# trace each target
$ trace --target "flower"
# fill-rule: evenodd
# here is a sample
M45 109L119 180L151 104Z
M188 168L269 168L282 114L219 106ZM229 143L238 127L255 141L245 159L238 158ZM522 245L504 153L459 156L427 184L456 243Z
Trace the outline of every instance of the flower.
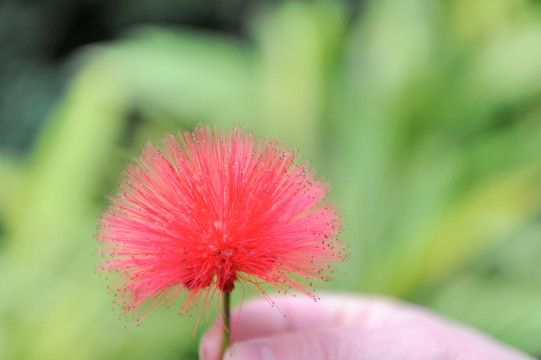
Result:
M238 282L266 297L262 284L268 283L282 290L295 289L314 297L304 279L325 279L332 263L343 261L346 256L338 237L341 228L340 219L334 207L325 203L328 187L314 176L314 171L295 162L296 154L276 140L256 142L250 134L239 128L226 131L199 125L193 132L180 132L178 138L172 135L165 136L161 150L147 143L139 159L124 171L119 192L99 220L97 237L104 260L101 269L111 273L114 280L111 286L124 313L135 313L138 321L160 305L174 303L181 294L187 295L182 310L190 309L201 300L207 306L215 295L231 292Z

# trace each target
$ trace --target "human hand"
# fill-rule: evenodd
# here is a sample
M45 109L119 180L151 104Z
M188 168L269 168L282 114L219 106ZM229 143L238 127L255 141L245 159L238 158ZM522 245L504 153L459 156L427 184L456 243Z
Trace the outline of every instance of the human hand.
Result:
M232 347L225 352L224 359L245 360L279 360L360 359L388 360L399 359L429 360L434 359L487 359L524 360L532 358L473 329L444 318L424 308L384 298L348 295L324 294L317 303L308 298L273 297L276 307L271 307L267 301L259 299L243 305L241 310L232 313L233 334ZM218 322L202 337L199 352L201 360L220 360L223 326Z

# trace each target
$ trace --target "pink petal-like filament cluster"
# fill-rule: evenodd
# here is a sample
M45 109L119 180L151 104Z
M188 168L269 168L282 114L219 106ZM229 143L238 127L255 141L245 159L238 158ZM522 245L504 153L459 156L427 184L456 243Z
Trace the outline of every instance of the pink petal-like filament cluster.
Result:
M227 131L200 126L192 132L181 132L178 138L172 135L165 137L162 150L147 144L138 160L123 173L125 177L120 184L120 191L100 219L97 238L102 244L101 250L105 260L101 268L113 274L114 282L111 287L126 313L134 311L144 316L163 303L172 304L182 292L187 295L183 309L189 308L202 299L207 306L217 292L231 292L238 281L264 296L263 284L268 283L282 290L297 289L313 297L301 279L325 279L331 264L344 260L343 246L337 239L341 226L336 210L324 202L329 188L304 166L295 163L296 154L275 140L259 143L254 141L251 134L237 128Z

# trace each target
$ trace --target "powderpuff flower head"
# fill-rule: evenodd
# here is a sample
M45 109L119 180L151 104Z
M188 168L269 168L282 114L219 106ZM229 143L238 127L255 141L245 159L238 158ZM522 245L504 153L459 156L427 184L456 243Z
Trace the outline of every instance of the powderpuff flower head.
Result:
M172 305L181 295L184 300L181 310L190 310L201 300L206 307L217 296L230 293L237 284L242 284L268 299L262 284L269 284L283 291L297 290L315 298L310 289L312 279L326 280L332 263L344 261L345 253L338 237L341 228L340 219L334 207L324 202L329 188L315 177L314 171L295 161L296 154L276 140L256 142L252 135L241 129L223 130L200 126L192 132L180 132L178 137L167 135L159 149L148 143L138 159L124 171L119 192L99 220L97 237L103 259L101 267L112 279L111 289L124 314L130 313L139 320L162 304Z

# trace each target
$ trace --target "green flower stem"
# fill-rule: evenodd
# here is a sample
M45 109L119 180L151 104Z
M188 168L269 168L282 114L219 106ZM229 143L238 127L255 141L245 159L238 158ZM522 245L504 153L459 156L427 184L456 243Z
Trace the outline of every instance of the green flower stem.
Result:
M224 332L222 348L222 358L226 350L230 344L231 338L230 314L230 292L223 292L223 314Z

